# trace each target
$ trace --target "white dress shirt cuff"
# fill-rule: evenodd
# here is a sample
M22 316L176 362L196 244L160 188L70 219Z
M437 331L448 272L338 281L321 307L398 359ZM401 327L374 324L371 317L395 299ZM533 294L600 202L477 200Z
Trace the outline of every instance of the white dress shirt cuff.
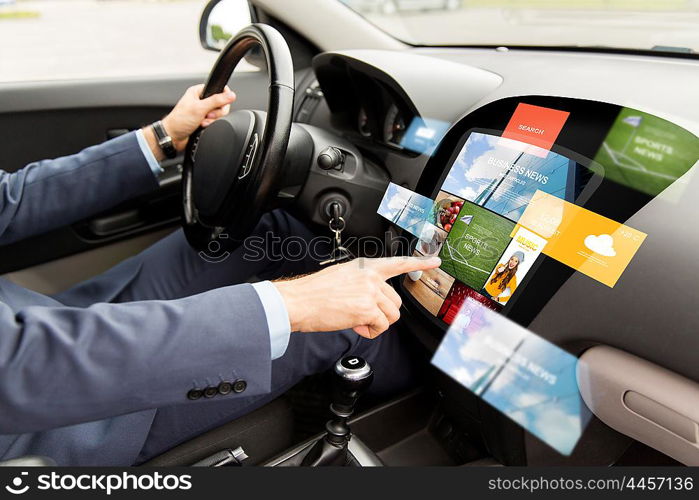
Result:
M137 140L145 158L155 177L157 180L164 171L155 157L151 149L146 140L143 130L139 129L136 133Z
M288 314L283 298L272 282L268 281L264 281L252 285L261 300L266 316L270 338L271 354L271 359L274 360L283 356L287 349L289 341L291 330Z

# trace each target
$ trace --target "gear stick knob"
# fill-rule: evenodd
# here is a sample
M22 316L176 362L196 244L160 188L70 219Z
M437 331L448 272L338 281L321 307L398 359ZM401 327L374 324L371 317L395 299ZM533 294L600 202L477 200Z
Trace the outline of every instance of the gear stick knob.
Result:
M373 379L373 371L370 365L363 358L356 356L346 356L336 363L334 371L335 376L333 392L333 401L331 405L331 409L337 416L347 418L353 413L356 402L363 393L370 385Z
M369 364L363 359L357 356L346 356L336 363L334 369L333 394L330 409L335 417L326 423L326 436L314 444L304 458L302 465L311 466L348 465L348 445L351 435L348 419L351 417L358 399L371 383L373 379L373 372Z

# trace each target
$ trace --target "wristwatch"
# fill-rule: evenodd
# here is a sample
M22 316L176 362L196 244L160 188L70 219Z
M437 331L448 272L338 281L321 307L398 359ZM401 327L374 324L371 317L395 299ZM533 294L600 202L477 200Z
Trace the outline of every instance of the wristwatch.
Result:
M160 148L164 154L168 159L173 159L177 157L177 151L174 145L172 137L168 134L163 125L162 121L158 121L154 123L153 122L152 127Z

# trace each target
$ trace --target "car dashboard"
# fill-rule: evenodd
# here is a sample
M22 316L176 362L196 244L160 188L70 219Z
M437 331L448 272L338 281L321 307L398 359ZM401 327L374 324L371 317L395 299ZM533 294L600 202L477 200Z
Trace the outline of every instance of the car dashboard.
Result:
M356 147L366 162L383 168L393 184L437 203L438 209L429 224L434 248L425 247L423 235L402 229L373 215L387 235L398 235L410 242L399 254L440 255L443 267L427 275L398 277L393 283L405 302L401 324L433 354L466 299L477 301L573 355L580 356L595 346L610 346L648 361L689 379L699 380L699 366L696 362L696 291L686 274L697 270L693 253L699 236L689 228L699 214L694 200L699 192L693 168L699 158L699 101L688 89L697 84L696 61L623 55L525 51L432 48L405 52L349 51L320 54L314 61L314 76L323 100L306 122L337 132ZM622 232L628 229L633 250L620 270L607 269L603 276L559 252L520 252L516 246L526 228L526 205L535 197L553 197L591 222L590 237L600 237L595 230L596 221L614 221ZM489 281L512 254L527 263L515 289L504 301L489 294ZM480 420L483 412L470 396L437 371L434 375L442 391L460 402L465 420ZM550 142L537 143L531 134L548 135L548 131L524 124L532 115L555 120L565 115ZM463 258L464 241L483 245L489 255L476 261ZM546 462L551 451L532 441L528 443L530 463ZM380 194L364 201L375 213L381 203ZM477 239L478 226L478 220L490 243Z

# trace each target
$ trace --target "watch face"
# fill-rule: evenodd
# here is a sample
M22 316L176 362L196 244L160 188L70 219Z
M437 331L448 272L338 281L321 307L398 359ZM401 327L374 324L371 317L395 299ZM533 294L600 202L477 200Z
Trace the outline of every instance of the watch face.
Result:
M177 152L174 146L174 143L172 139L168 134L161 122L155 122L152 126L153 131L157 139L160 148L166 156L166 157L171 159L177 157Z
M166 157L171 159L177 157L177 153L172 140L169 136L159 141L159 145L161 149L166 156Z

